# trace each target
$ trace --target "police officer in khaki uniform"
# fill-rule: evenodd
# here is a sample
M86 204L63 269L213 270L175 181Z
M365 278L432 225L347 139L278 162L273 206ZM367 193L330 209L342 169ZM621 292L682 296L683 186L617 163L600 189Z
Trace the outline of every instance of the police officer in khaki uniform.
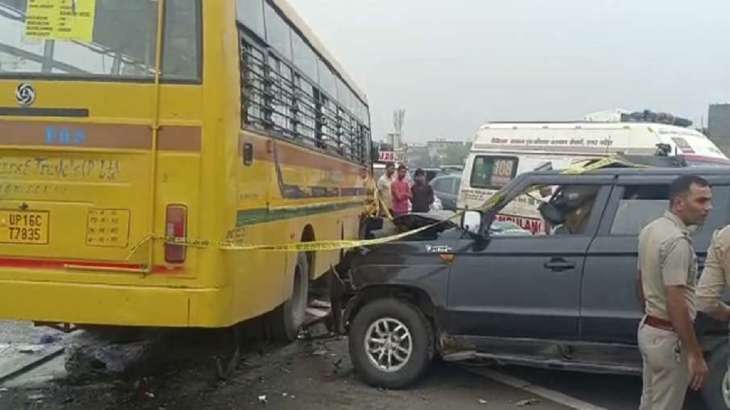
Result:
M694 331L693 323L696 315L695 300L695 288L697 281L697 263L691 236L692 228L704 222L711 209L712 192L706 180L696 176L681 176L672 183L670 189L670 210L644 228L639 236L639 281L645 314L638 331L638 341L643 360L643 386L640 410L661 410L682 409L687 387L697 390L704 384L708 369Z
M724 321L730 321L730 307L724 303L722 299L723 293L730 285L730 225L715 232L707 252L707 258L705 262L705 267L698 283L697 290L697 294L698 308L705 313L717 320Z

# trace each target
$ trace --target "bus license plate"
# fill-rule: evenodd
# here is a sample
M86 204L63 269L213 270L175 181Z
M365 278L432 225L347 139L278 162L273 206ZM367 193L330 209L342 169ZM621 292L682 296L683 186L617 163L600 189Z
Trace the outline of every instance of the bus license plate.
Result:
M0 243L17 244L48 244L48 236L49 216L49 212L37 212L15 211L0 210Z

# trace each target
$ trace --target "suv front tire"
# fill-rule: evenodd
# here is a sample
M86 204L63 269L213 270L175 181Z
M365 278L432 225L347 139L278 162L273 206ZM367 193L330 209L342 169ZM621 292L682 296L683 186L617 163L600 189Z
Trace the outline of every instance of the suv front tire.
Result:
M351 324L349 334L349 350L355 370L364 381L372 386L396 389L405 387L417 381L424 373L430 364L434 354L434 337L432 328L428 320L417 307L409 303L391 298L371 301L360 309Z

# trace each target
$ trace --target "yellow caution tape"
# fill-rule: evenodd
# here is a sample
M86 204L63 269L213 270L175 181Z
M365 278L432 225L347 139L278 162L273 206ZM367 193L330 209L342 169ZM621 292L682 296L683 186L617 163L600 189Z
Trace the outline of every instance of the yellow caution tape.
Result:
M279 244L247 244L236 241L226 240L217 243L205 240L188 240L172 237L149 235L131 249L128 260L142 246L150 240L163 240L167 244L199 248L215 247L225 251L256 251L279 252L300 252L331 251L383 244L399 240L422 232L461 217L465 211L456 212L452 217L412 230L381 238L358 240L327 240L308 242L299 242ZM644 167L620 159L616 157L609 157L597 160L592 159L576 163L565 169L560 173L572 175L581 174L616 164L632 167ZM477 210L487 212L500 203L502 198L499 193L495 193L481 206ZM388 220L392 218L375 188L375 196L379 205L383 207L384 212Z

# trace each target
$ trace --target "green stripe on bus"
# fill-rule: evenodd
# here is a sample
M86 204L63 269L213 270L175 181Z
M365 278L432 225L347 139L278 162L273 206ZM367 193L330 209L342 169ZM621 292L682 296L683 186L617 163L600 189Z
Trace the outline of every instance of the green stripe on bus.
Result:
M297 208L272 210L264 209L242 210L237 212L237 226L251 225L264 223L307 216L359 207L364 208L364 202L351 202L347 203L325 204L326 205L303 207Z

